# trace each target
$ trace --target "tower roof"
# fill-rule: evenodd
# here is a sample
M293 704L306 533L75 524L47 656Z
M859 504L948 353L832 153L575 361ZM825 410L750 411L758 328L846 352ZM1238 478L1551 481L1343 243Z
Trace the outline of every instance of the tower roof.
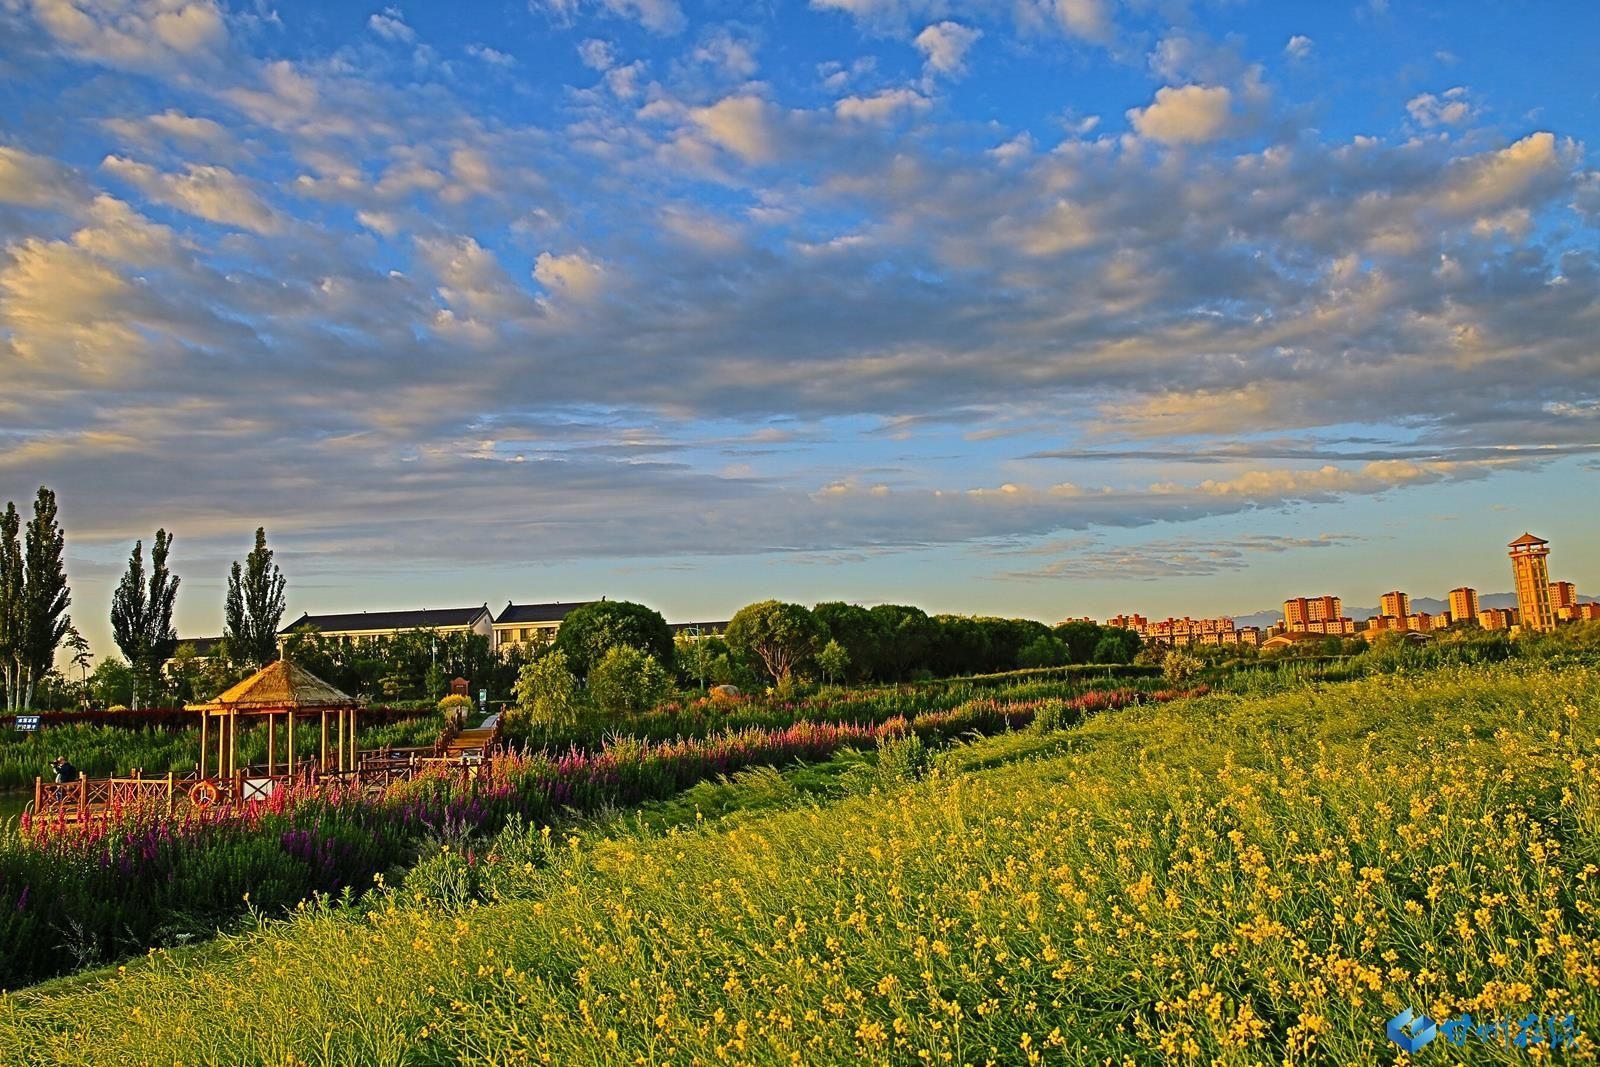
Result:
M1531 533L1526 532L1522 535L1507 545L1512 548L1538 545L1545 545L1550 542L1532 535Z

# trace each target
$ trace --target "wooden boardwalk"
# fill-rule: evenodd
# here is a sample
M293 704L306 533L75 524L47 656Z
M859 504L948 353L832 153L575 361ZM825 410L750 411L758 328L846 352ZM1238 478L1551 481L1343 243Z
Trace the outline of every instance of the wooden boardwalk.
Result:
M439 755L447 761L470 763L483 762L500 740L499 714L488 717L479 727L459 731L445 742Z

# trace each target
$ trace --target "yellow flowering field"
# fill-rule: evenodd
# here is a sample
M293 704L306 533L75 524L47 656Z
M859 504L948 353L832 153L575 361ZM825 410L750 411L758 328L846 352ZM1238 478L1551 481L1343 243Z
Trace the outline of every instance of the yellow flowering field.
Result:
M494 866L487 898L454 908L404 886L376 894L367 908L323 908L188 952L159 952L121 969L77 977L0 998L0 1064L1055 1064L1407 1062L1385 1035L1385 1020L1409 1006L1438 1020L1575 1016L1578 1028L1600 1037L1600 805L1600 677L1590 670L1507 665L1375 678L1263 697L1213 696L1104 714L1066 731L1007 735L945 752L918 784L707 823L664 835L540 835L483 844L466 863ZM1434 1041L1415 1061L1515 1063L1592 1060L1592 1037L1555 1052L1537 1042Z

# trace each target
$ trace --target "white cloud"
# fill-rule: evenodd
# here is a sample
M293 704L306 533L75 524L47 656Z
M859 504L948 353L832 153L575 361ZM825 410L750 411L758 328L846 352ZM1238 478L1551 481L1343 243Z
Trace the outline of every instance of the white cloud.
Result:
M94 199L87 212L86 225L71 236L76 246L101 258L137 265L148 265L170 261L178 244L173 232L169 227L152 222L122 201L102 193Z
M202 145L213 151L227 151L232 144L232 134L221 124L211 119L190 115L176 109L170 109L140 118L121 117L104 120L104 125L126 141L143 146L148 146L163 140L181 142L190 145Z
M928 98L912 89L893 89L862 97L847 97L835 102L835 113L842 119L871 123L887 123L902 115L916 112L927 108L931 103Z
M1314 46L1312 38L1299 34L1291 36L1283 50L1287 56L1295 60L1302 60L1310 55Z
M516 284L504 269L495 253L470 237L449 238L429 237L417 239L418 252L439 281L438 295L448 306L448 321L481 325L484 337L489 337L494 326L527 318L534 311L531 295ZM456 318L464 312L466 319Z
M1111 6L1108 0L1054 0L1054 15L1062 29L1071 35L1099 44L1109 43L1115 31L1111 15Z
M1168 144L1194 144L1207 142L1224 135L1229 124L1232 93L1224 86L1187 85L1182 87L1164 87L1158 90L1153 103L1142 109L1130 109L1127 114L1134 127L1142 136Z
M1420 94L1407 102L1406 108L1412 119L1425 128L1460 125L1475 117L1478 111L1470 101L1466 87L1454 87L1437 96L1430 93Z
M73 192L76 183L71 170L54 160L18 149L0 145L0 203L10 203L30 207L59 207L74 199Z
M707 65L715 69L724 77L734 80L741 80L753 77L759 69L756 44L748 38L736 36L724 27L719 27L708 34L692 52L691 57L695 62Z
M135 291L121 274L83 249L66 243L29 240L8 249L9 261L0 261L0 353L6 353L8 333L9 347L19 362L11 372L21 381L34 374L71 380L75 375L97 386L125 380L136 369L148 346L136 328Z
M215 53L229 38L222 10L211 0L35 0L30 10L38 24L59 44L80 57L115 66L139 69L191 60Z
M1004 165L1014 164L1025 160L1033 154L1034 142L1031 133L1023 131L999 145L988 150L988 154Z
M466 50L469 55L493 66L502 67L509 67L517 64L514 56L483 44L474 43L467 46Z
M642 59L629 64L612 67L606 71L602 79L608 90L619 100L631 101L638 98L643 90L640 83L647 73L647 64Z
M776 138L772 123L771 107L765 100L754 96L730 96L710 106L690 110L690 119L711 142L752 163L770 162L776 156Z
M584 8L594 8L607 15L635 21L651 32L666 35L681 32L687 24L683 12L676 0L529 0L530 10L543 11L558 23L570 26Z
M101 164L102 169L131 184L153 199L205 220L262 234L274 234L283 230L283 219L251 189L251 182L222 167L190 164L183 173L164 173L149 165L115 155L108 155Z
M1526 195L1538 184L1560 179L1565 165L1554 135L1546 131L1538 131L1500 150L1474 157L1455 168L1446 180L1440 193L1439 204L1444 210L1460 215L1474 215L1501 210Z
M580 301L590 301L602 292L605 272L600 264L578 253L560 255L544 252L537 257L533 273L534 278L549 291Z
M981 30L947 20L925 27L915 39L914 44L925 55L925 74L956 76L965 72L967 54L983 35Z
M599 39L586 39L578 45L578 53L582 62L591 69L602 72L611 69L617 62L614 46L610 42Z
M400 10L395 7L388 7L381 13L375 13L369 17L368 26L377 35L394 43L410 44L416 41L416 33L405 21Z

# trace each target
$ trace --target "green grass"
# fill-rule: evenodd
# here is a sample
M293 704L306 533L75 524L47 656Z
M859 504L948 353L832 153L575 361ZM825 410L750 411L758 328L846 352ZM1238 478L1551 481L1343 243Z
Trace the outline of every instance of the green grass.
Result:
M1573 1011L1581 1028L1600 1035L1600 891L1600 677L1590 670L1506 665L1377 678L1262 696L1227 695L1097 716L1065 731L1009 734L938 753L930 778L906 787L870 788L865 753L809 768L737 777L570 835L517 828L465 855L441 849L409 881L360 908L323 908L194 950L155 953L126 967L49 984L0 999L0 1063L921 1063L1395 1063L1383 1021L1401 1008L1509 1019ZM1529 1062L1537 1050L1437 1043L1424 1054L1441 1062ZM448 873L472 876L458 907L441 904ZM1592 1057L1590 1038L1570 1056Z

